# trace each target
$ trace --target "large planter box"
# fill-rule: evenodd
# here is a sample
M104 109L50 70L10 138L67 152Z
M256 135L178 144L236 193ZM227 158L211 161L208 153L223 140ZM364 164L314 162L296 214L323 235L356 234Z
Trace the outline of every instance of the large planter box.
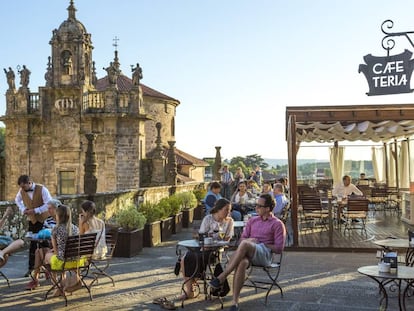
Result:
M194 220L202 220L204 218L205 214L205 207L203 203L200 204L195 208L194 213Z
M173 221L174 221L173 217L168 217L168 218L161 220L161 241L166 241L170 238L171 238L173 230Z
M157 222L150 223L145 224L144 228L144 232L143 243L144 247L152 247L157 245L161 243L161 228L160 221L155 221Z
M182 230L182 223L183 213L181 212L175 215L172 215L173 219L172 228L172 233L175 234L180 233Z
M183 210L183 215L182 224L183 228L189 228L193 222L194 218L194 209L189 209L187 210Z
M142 251L143 247L143 229L138 229L131 231L126 231L122 229L119 229L118 233L116 246L114 252L114 257L131 257L135 256Z

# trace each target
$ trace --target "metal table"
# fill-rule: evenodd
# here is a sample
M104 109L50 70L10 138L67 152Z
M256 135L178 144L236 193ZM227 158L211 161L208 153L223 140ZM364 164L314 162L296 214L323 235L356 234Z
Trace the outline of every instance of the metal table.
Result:
M396 272L385 273L383 272L379 272L378 265L371 266L365 266L358 268L358 272L369 277L378 283L380 291L382 295L380 302L380 307L385 300L385 310L387 310L388 304L388 296L387 291L384 285L394 281L397 285L398 293L398 298L399 310L406 310L405 299L408 293L408 289L413 286L414 280L414 267L398 266ZM405 287L402 286L404 281L406 283Z
M198 240L191 239L193 240L185 240L177 242L176 251L177 255L181 254L181 250L184 248L188 251L197 253L195 257L196 259L196 265L193 273L187 280L183 282L182 287L182 292L186 295L185 287L186 283L192 281L196 276L198 272L200 264L203 264L204 262L199 263L199 258L198 253L202 252L201 253L201 260L205 261L204 260L204 251L210 251L212 252L208 258L208 262L206 266L210 275L213 275L213 271L211 267L210 261L212 257L212 254L217 254L217 251L229 245L229 241L218 241L214 243L208 244L200 244ZM203 280L203 292L206 300L209 296L207 289L207 275L205 270ZM184 307L184 300L182 300L182 307ZM222 300L221 302L222 306L223 304Z
M390 238L390 239L379 240L377 241L373 241L373 243L381 247L386 251L390 251L398 249L405 249L406 251L405 258L405 262L406 266L408 266L412 267L414 264L414 244L411 244L409 240L407 239L394 239Z

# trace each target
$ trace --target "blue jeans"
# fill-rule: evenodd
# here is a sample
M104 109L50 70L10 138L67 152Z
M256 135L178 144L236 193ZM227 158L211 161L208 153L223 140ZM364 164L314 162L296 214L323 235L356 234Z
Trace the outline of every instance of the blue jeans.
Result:
M231 213L231 217L232 217L234 221L240 221L242 220L242 216L240 212L235 210L234 209Z

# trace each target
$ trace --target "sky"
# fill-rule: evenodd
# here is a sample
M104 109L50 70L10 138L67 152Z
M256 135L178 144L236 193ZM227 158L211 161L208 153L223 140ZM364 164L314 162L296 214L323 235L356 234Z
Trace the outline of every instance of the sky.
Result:
M114 55L113 38L118 37L118 51L122 72L131 77L130 65L139 63L143 70L142 83L180 101L176 111L176 147L199 158L215 157L215 146L221 146L221 154L224 159L255 154L268 158L287 158L287 146L285 138L285 118L286 106L359 105L413 103L413 93L367 97L368 85L362 73L357 73L365 55L385 56L386 52L381 45L383 34L380 27L383 21L390 19L394 21L393 31L414 31L414 1L402 0L311 0L118 0L75 0L76 16L92 36L93 58L96 64L98 79L106 75L102 68L108 66ZM51 51L49 43L54 29L67 19L69 0L2 1L0 24L2 43L0 51L0 68L12 67L17 72L17 66L25 64L31 72L29 87L33 93L45 84L44 76ZM414 50L406 38L399 37L391 54L399 54L405 49ZM307 148L301 152L303 158L319 158L323 149ZM5 94L8 86L4 72L0 77L0 93ZM5 96L0 96L0 115L5 115Z

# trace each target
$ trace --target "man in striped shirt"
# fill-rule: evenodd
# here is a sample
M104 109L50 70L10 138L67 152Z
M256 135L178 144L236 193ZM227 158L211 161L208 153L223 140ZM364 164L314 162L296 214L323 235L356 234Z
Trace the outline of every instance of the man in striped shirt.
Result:
M231 199L232 192L231 189L232 188L231 186L234 180L233 177L232 173L229 170L227 165L225 165L221 173L221 182L222 186L221 193L222 197L223 197L229 200Z

